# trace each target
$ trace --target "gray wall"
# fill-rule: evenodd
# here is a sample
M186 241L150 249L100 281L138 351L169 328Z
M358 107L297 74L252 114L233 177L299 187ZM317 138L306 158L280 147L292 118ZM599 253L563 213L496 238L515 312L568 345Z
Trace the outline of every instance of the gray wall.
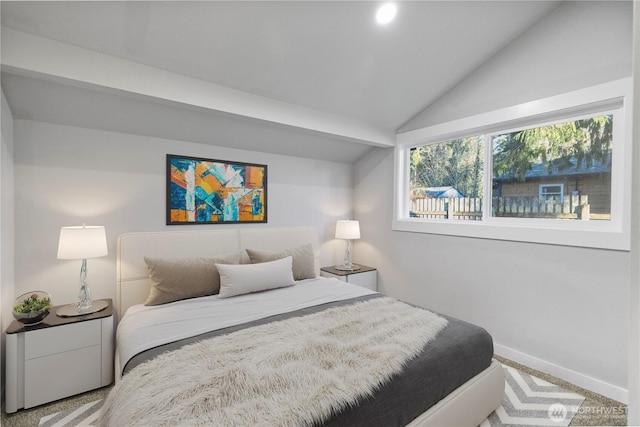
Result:
M15 155L15 242L15 294L41 288L51 293L55 304L70 303L77 299L80 261L55 259L60 226L75 225L105 225L107 233L109 256L88 260L89 280L94 298L115 297L115 264L117 235L125 232L250 227L314 226L319 229L322 261L328 265L339 262L341 242L333 239L335 220L348 218L351 214L352 203L353 165L254 152L216 146L48 124L38 122L15 120L14 125ZM165 157L167 153L264 164L268 164L268 224L165 226Z
M377 149L356 164L354 199L356 218L360 220L363 239L354 247L355 261L379 267L381 290L393 296L482 325L492 334L501 353L620 399L626 398L630 280L630 253L623 252L400 232L391 232L393 193L393 149ZM625 77L631 76L632 3L566 2L405 126L403 130L415 129Z

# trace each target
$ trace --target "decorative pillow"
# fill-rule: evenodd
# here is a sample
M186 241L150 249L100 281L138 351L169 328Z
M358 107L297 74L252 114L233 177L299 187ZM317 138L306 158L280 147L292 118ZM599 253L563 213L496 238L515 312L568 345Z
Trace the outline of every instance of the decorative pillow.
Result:
M220 275L220 290L219 297L224 298L244 294L294 285L295 283L292 272L292 257L290 256L279 260L256 264L250 264L228 265L216 264Z
M276 251L263 251L248 249L246 251L252 263L263 263L268 261L272 261L284 258L291 255L293 259L293 275L295 280L299 280L316 277L314 252L311 243L298 247Z
M220 287L220 278L216 264L238 264L240 260L239 254L228 254L215 257L177 258L165 258L143 257L148 268L151 289L145 305L159 305L179 300L210 295L219 293Z

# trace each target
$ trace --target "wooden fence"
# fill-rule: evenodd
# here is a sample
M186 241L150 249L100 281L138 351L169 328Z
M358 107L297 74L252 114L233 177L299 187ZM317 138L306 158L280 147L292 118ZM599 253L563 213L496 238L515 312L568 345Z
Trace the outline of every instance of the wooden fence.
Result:
M492 199L492 215L496 217L550 218L559 219L579 219L583 220L596 219L609 219L610 215L594 215L590 213L588 195L565 196L562 203L549 202L543 197L497 197ZM411 197L411 217L437 219L474 220L482 220L482 198L433 198Z
M411 198L411 216L420 218L439 219L482 220L482 198Z

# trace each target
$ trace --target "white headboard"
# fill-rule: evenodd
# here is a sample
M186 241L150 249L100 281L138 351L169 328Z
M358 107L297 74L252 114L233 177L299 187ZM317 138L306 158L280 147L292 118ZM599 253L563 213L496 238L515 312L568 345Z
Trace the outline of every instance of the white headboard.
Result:
M117 282L116 309L119 320L129 306L144 303L149 293L148 271L143 256L173 258L204 256L213 256L233 252L240 252L243 264L249 262L245 249L270 250L281 250L311 243L314 249L316 275L319 275L319 254L318 231L313 227L294 227L290 228L262 228L240 229L126 233L119 235L117 245Z

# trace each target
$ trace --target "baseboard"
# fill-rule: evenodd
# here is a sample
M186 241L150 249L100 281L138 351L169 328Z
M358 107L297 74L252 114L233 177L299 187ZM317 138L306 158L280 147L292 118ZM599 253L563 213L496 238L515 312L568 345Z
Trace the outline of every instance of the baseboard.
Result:
M542 372L549 374L583 388L594 392L628 405L628 390L589 376L566 368L510 348L494 343L494 351L498 355Z

